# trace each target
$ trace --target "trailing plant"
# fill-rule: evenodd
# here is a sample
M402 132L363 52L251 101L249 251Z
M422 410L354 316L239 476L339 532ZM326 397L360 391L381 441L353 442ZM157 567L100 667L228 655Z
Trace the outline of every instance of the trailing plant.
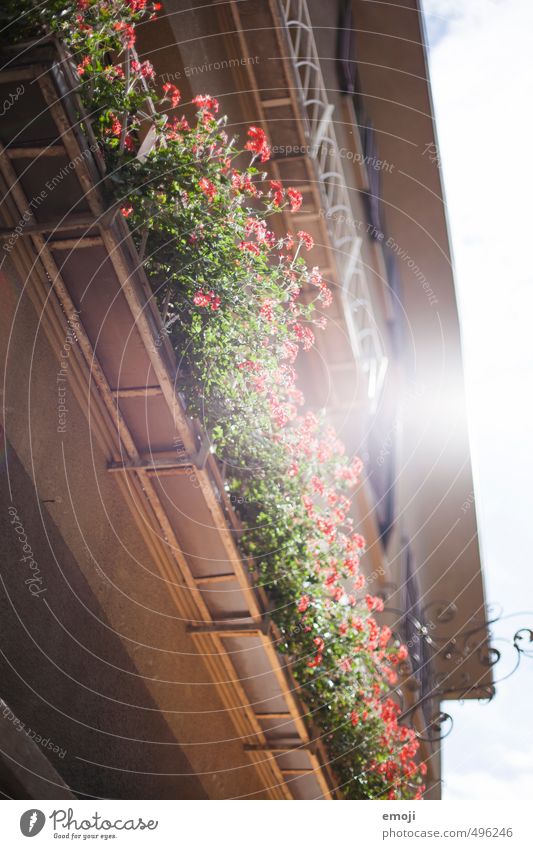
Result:
M80 92L107 167L106 189L129 224L165 319L164 325L179 358L180 388L191 416L199 416L228 469L228 486L244 523L243 551L252 557L274 604L273 616L281 634L279 650L287 654L310 714L320 727L346 798L421 798L425 765L416 763L418 744L414 731L399 723L400 709L391 695L408 650L374 618L383 608L382 599L368 593L359 562L366 546L350 518L351 500L361 472L361 461L348 459L332 428L311 413L300 411L305 401L296 384L295 358L313 346L315 330L325 327L324 311L333 298L318 269L305 261L314 241L306 232L284 233L279 224L281 210L298 211L303 200L299 192L267 177L262 168L271 155L264 130L251 126L242 146L229 136L216 99L207 95L194 97L195 119L177 112L181 92L169 82L158 88L150 61L140 61L134 51L136 27L154 17L160 5L139 0L80 0L74 2L51 2L39 7L16 3L17 15L22 12L24 33L52 31L70 48L80 80Z

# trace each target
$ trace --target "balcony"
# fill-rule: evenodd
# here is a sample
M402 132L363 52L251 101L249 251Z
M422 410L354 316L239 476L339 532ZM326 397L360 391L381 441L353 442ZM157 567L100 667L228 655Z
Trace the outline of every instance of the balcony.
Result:
M276 648L280 635L268 615L269 602L236 545L241 528L223 481L222 470L198 421L190 419L180 395L178 366L136 248L123 217L104 198L106 171L79 98L71 61L59 42L50 41L27 49L0 74L0 88L4 93L19 83L25 93L13 107L1 130L0 171L5 202L0 236L39 314L53 350L58 352L71 327L75 326L79 372L74 391L89 420L94 439L105 448L108 468L94 471L111 476L140 526L179 619L187 622L186 631L192 646L207 667L246 754L269 798L334 798L338 793L322 740L308 719L289 665Z

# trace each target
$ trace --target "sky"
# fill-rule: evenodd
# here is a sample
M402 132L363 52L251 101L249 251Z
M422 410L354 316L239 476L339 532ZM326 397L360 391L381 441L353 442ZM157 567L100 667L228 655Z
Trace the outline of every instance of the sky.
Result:
M520 626L533 627L533 406L531 395L533 372L533 263L528 254L533 246L533 173L532 166L533 112L533 0L422 0L430 49L429 63L442 169L454 255L464 356L470 434L474 471L476 502L487 599L509 614L530 611L495 626L496 646L505 652L495 673L496 679L510 670L513 649L499 640L513 635ZM443 746L443 799L533 799L533 659L524 658L518 671L498 687L492 703L445 704L456 724Z

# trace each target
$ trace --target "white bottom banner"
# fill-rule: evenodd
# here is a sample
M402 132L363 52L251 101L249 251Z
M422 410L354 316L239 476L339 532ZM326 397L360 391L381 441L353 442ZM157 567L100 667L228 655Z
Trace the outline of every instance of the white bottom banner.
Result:
M2 847L28 846L28 839L36 838L35 847L68 844L161 847L187 845L199 849L268 849L304 846L308 849L323 849L334 845L363 848L404 846L425 848L434 847L507 847L511 849L532 849L533 832L527 803L505 801L480 803L431 801L414 803L390 802L317 802L197 801L117 800L58 802L44 800L31 805L26 801L5 801L0 809L2 821Z

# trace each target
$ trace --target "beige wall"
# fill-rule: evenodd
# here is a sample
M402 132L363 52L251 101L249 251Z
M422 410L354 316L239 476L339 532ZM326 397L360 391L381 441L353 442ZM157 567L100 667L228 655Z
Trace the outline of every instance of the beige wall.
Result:
M57 396L58 348L51 348L32 304L25 294L19 302L22 282L9 263L2 276L4 307L1 313L0 339L7 366L5 390L8 480L12 490L12 503L24 528L48 591L33 599L26 586L20 544L9 523L10 492L3 488L4 591L2 595L2 695L25 724L55 742L66 754L48 756L75 793L108 796L170 798L230 798L243 794L262 795L263 788L189 636L118 485L118 479L106 471L107 459L73 393L77 354L73 348L68 359L69 382L66 433L58 434Z

